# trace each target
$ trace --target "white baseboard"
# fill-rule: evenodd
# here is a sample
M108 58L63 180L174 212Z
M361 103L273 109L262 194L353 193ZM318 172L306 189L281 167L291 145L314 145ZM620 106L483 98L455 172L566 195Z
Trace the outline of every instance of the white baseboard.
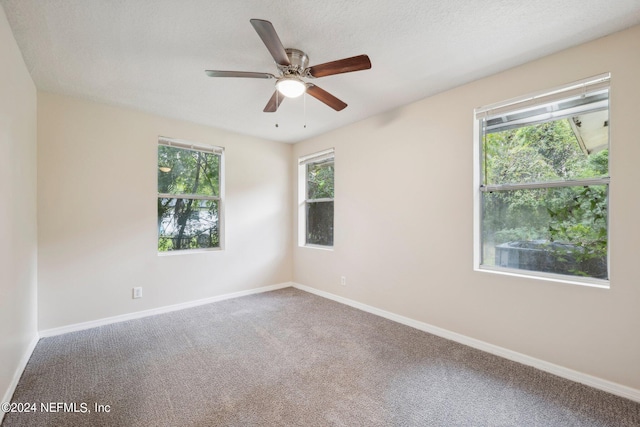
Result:
M346 298L297 283L293 283L292 287L362 310L417 329L447 339L541 370L575 382L581 383L600 390L635 401L640 403L640 390L629 387L580 372L498 346L457 333L393 313Z
M33 352L40 338L37 332L27 347L18 365L15 370L13 377L9 386L5 392L3 397L0 402L10 402L13 395L20 379ZM0 410L0 425L5 414L6 413Z
M49 337L67 333L79 331L110 324L171 312L198 306L229 299L290 287L294 284L290 282L283 283L242 291L212 297L193 301L141 311L75 324L54 328L39 331L40 337Z

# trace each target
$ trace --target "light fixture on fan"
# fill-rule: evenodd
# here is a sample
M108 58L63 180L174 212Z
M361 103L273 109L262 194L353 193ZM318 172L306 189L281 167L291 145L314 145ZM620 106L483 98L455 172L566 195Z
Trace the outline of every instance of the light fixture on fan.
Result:
M372 68L368 55L360 55L320 64L309 67L309 57L304 51L297 49L284 47L271 22L260 19L251 19L250 22L273 58L278 71L275 75L270 73L258 72L211 70L205 70L206 74L211 77L253 78L264 79L276 79L276 89L265 107L263 112L276 112L284 98L294 98L306 93L335 110L340 111L347 107L346 103L314 84L305 82L307 78L317 78L363 70Z
M306 84L300 79L296 77L290 76L280 78L277 82L276 85L277 90L284 96L290 98L294 98L298 97L303 94L306 90Z

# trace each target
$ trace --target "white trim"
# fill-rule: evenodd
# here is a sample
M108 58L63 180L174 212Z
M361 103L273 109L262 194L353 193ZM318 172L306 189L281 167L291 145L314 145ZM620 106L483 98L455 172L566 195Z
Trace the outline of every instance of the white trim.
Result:
M146 317L185 309L220 301L235 298L286 288L292 286L292 282L286 282L278 284L272 285L232 293L220 295L203 299L150 309L101 319L54 328L39 331L40 337L49 337L93 328L97 327Z
M610 86L611 73L607 72L599 75L587 78L548 90L543 90L503 101L476 108L475 115L476 119L487 118L498 116L502 114L506 111L511 111L531 108L575 96L584 96L597 91L608 89Z
M158 144L166 146L180 148L189 150L207 152L215 154L220 155L224 152L224 147L206 144L201 144L183 140L168 137L160 136L158 138Z
M40 338L37 332L34 337L33 337L16 368L14 375L2 399L0 402L10 402L21 377L25 369L27 364L31 357ZM6 413L0 409L0 424L2 424L3 418Z
M157 252L157 256L174 256L190 254L198 253L221 252L224 250L219 246L219 247L206 248L186 249L173 250L169 251L161 252Z
M219 250L225 250L226 242L226 225L225 227L226 219L226 179L226 156L223 147L219 162L219 191L218 214Z
M483 180L482 161L482 133L480 127L480 122L474 118L473 123L473 163L474 167L473 182L473 246L474 249L473 254L474 269L478 268L482 261L481 255L482 251L481 226L481 216L482 212L481 207L481 194L480 187Z
M307 199L303 202L308 203L316 203L329 202L333 202L335 201L334 198L319 198L317 199Z
M181 199L209 200L214 200L218 201L222 198L219 196L212 196L192 194L180 193L176 194L166 193L158 193L158 198Z
M301 247L305 246L306 242L306 202L305 204L306 196L306 167L303 165L298 165L298 177L297 181L298 203L298 231L297 235L298 239L298 246Z
M331 246L327 246L314 244L304 244L299 246L305 248L318 249L328 251L333 251L335 247Z
M602 177L600 178L578 179L574 180L554 181L522 183L493 184L480 186L480 192L509 191L527 189L552 188L558 188L578 186L585 186L610 185L610 177Z
M610 281L607 279L602 279L578 276L574 276L530 270L526 270L496 266L481 265L474 269L475 271L506 275L514 277L545 280L558 283L583 286L605 289L610 289Z
M298 160L299 166L305 165L309 163L314 163L319 162L333 158L335 154L335 148L331 148L322 151L300 157Z
M625 398L635 401L640 403L640 390L609 381L564 367L476 339L454 332L374 307L346 298L293 282L293 287L367 312L414 328L437 336L457 342L500 357L533 367L540 370Z

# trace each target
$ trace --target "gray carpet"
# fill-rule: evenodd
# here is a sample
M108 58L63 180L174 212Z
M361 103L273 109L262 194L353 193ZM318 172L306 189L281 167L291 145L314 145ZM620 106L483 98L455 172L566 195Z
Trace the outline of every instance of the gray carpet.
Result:
M199 307L40 340L13 396L13 402L36 402L38 413L6 414L2 426L618 426L640 426L640 404L627 400L476 350L292 288L215 303ZM88 412L66 412L57 403L76 403L76 410L82 411L84 403ZM110 412L96 413L94 404L109 405ZM61 412L41 412L42 403Z

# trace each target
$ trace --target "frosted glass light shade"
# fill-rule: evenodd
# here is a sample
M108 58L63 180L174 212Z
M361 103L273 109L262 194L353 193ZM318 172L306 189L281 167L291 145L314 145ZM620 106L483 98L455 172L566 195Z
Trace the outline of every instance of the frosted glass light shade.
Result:
M276 83L276 87L279 92L285 97L294 98L299 96L303 94L306 90L306 85L300 80L296 78L282 78Z

